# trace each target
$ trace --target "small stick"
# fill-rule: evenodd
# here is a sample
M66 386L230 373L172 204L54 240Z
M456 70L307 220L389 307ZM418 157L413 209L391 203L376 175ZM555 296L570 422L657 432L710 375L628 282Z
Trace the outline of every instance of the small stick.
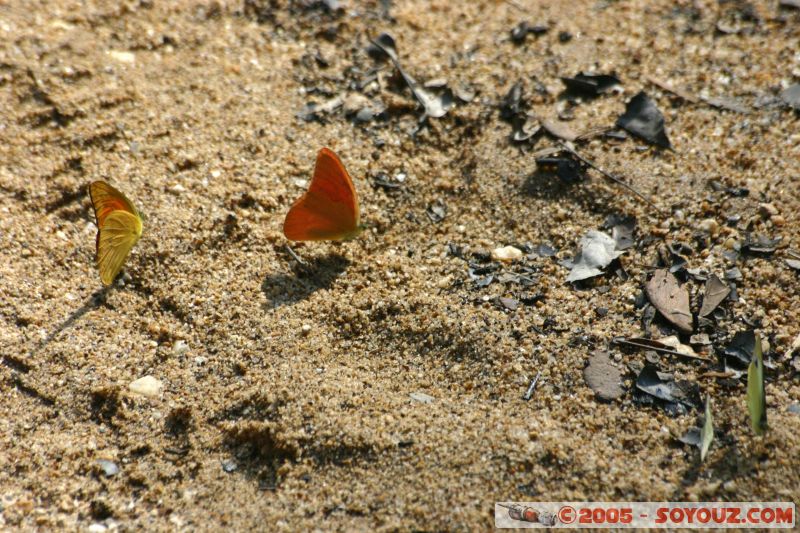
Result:
M532 380L527 390L523 396L523 400L527 401L531 398L537 383L541 374L541 371L538 371L536 376Z
M564 143L560 143L564 150L565 150L572 154L581 161L601 174L608 179L616 183L643 200L657 211L661 212L663 211L644 195L617 177L599 167L592 162L581 155L574 149Z
M306 266L306 264L294 251L289 245L290 244L286 244L285 247L294 260L301 266Z
M652 350L656 352L679 356L700 360L707 361L710 359L703 357L689 354L666 348L657 347L655 346L626 339L615 339L612 341L616 344L621 344L633 347Z

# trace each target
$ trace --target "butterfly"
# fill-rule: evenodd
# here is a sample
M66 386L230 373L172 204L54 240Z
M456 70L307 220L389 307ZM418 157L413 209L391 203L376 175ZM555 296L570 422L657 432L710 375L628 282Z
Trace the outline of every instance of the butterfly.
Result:
M360 223L360 215L358 197L352 181L340 159L333 151L323 147L318 153L313 177L306 193L293 204L286 216L283 227L285 238L294 241L348 240L358 235L363 228Z
M95 181L89 185L89 193L94 209L98 231L96 239L96 259L102 283L106 285L112 284L115 278L120 271L130 251L140 238L143 231L143 224L141 216L129 200L121 192L104 181Z

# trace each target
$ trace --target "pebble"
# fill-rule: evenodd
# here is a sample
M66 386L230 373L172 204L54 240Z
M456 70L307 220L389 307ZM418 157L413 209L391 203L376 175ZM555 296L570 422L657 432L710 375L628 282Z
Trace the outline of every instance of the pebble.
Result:
M107 527L103 524L97 523L95 523L90 525L86 530L90 533L101 533L107 531Z
M520 259L523 255L522 251L512 246L504 246L506 247L495 248L491 253L491 257L493 261L508 262L514 261Z
M759 214L765 219L771 218L779 214L778 210L773 204L769 203L760 203L759 206Z
M134 53L126 51L109 50L108 53L109 57L114 59L123 63L134 63L136 58Z
M415 401L420 403L429 404L433 402L435 398L431 396L421 392L414 392L409 394L410 398Z
M189 348L188 344L183 340L177 340L173 346L173 353L176 355L181 355L187 352Z
M107 477L111 477L119 473L119 469L118 465L114 462L110 460L102 459L98 459L95 463L104 473Z
M710 219L705 219L699 222L698 227L701 231L710 235L716 235L719 230L719 225L715 219L708 218Z
M147 375L134 381L129 384L129 388L132 393L144 396L150 398L157 398L161 393L163 386L161 381L151 375Z
M176 194L180 194L186 191L186 188L184 187L180 184L174 184L168 189L170 193Z
M301 327L301 332L303 335L307 335L311 332L312 328L313 327L309 324L303 324Z

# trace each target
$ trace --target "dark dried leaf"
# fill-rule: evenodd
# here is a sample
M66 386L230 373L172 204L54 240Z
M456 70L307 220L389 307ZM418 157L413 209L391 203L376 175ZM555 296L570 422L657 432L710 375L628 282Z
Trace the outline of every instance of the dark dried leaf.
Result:
M678 280L667 269L660 269L655 272L653 276L645 285L645 290L650 301L659 312L682 332L691 333L693 329L693 319L690 308L689 295L687 289L679 285Z
M664 148L671 149L671 144L666 134L664 117L650 98L644 92L640 92L628 102L625 112L616 122L618 126L650 143Z
M731 290L726 284L715 275L712 275L706 283L704 297L699 316L705 317L712 313L728 296Z
M541 35L547 32L549 28L544 25L535 25L531 26L527 21L521 21L515 28L511 30L511 40L516 44L523 44L528 34L532 34L536 36Z

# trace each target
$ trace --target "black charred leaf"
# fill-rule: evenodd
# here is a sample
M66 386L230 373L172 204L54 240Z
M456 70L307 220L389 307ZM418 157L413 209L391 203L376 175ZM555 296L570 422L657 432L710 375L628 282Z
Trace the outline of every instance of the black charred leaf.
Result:
M502 119L510 121L524 113L526 107L523 98L523 85L521 81L516 82L504 97L500 106L500 116Z
M750 364L755 348L755 334L753 330L747 330L745 331L737 332L723 352L726 357L731 358L740 365L744 367Z
M700 404L699 393L699 386L695 383L690 382L686 380L674 380L671 375L661 373L654 365L647 363L637 377L636 382L636 388L641 391L667 404L672 404L679 403L688 407L696 407Z
M665 130L665 119L654 103L644 92L640 92L627 103L625 113L617 119L616 125L626 130L630 133L650 143L666 149L672 148Z
M611 91L622 83L617 77L613 75L582 73L579 73L572 77L562 77L561 80L565 84L567 93L587 97L596 97Z
M743 253L751 254L770 254L774 252L782 240L782 236L772 239L760 234L754 236L750 233L747 233L745 237L745 241L742 245L741 249Z

